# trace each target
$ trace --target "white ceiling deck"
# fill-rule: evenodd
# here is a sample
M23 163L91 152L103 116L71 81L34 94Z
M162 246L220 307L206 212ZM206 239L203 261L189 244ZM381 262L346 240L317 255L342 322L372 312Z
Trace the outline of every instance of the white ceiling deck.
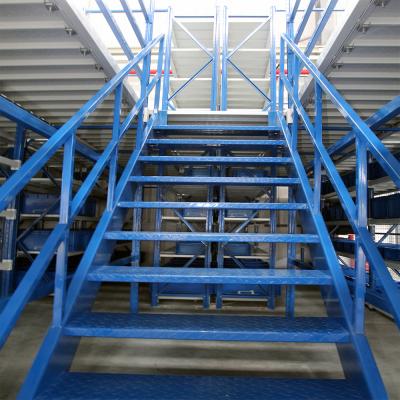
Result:
M358 0L353 2L347 14L341 21L341 25L325 47L316 63L319 69L325 74L347 101L364 120L394 98L400 94L400 2L396 0L381 0L383 1ZM325 99L324 104L324 124L337 125L347 125L344 119L333 104ZM306 133L299 137L300 149L306 159L313 160L311 143ZM383 143L394 152L398 152L400 148L400 131L382 139ZM324 136L324 141L327 146L332 145L347 132L333 131L325 131ZM347 157L337 165L339 170L343 171L355 169L355 157ZM313 84L305 84L302 100L304 104L308 104L308 99L312 96ZM389 125L398 126L400 121L400 116L390 121ZM379 191L388 190L392 187L387 183L378 187ZM313 102L311 101L308 111L313 115Z
M120 68L100 38L90 26L85 15L70 2L65 0L44 1L40 0L0 0L0 93L51 124L59 125L65 122L104 85L108 77L113 76ZM111 138L111 130L79 130L78 135L87 144L97 150L102 150ZM84 122L88 124L107 124L112 122L113 96L111 96ZM3 149L7 142L12 143L15 135L15 123L0 117L0 130ZM133 88L125 84L124 108L125 112L129 104L134 104L137 97ZM55 157L56 161L59 165L59 158Z

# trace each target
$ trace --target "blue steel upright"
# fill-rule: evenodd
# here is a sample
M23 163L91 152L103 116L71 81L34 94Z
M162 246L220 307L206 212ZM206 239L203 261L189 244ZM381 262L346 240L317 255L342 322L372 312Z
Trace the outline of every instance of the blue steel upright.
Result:
M287 32L280 37L279 88L278 97L274 28L271 40L270 93L255 89L266 101L265 125L168 125L168 110L175 107L173 98L212 64L213 71L210 112L219 108L227 110L228 63L254 88L255 84L229 58L258 30L274 18L274 13L233 50L228 49L228 8L216 9L213 50L208 49L169 13L169 31L153 39L156 14L154 2L138 1L147 29L141 33L128 1L120 1L142 48L135 56L106 1L96 0L99 8L128 58L127 65L99 90L72 118L56 131L45 129L50 139L10 177L0 189L0 211L7 208L30 180L58 150L63 149L63 173L59 222L0 316L0 345L4 344L55 253L57 253L53 321L19 394L18 399L65 399L210 400L216 398L236 400L282 399L388 399L387 394L364 332L365 266L366 259L380 283L397 323L400 319L400 295L367 228L367 153L371 153L398 187L400 182L400 163L371 131L372 121L365 123L310 60L309 56L336 4L331 0L304 52L297 46L317 1L310 1L295 32L294 27L300 0L293 1L287 15ZM242 377L193 376L110 374L71 370L81 337L93 338L147 339L254 342L329 343L336 345L344 378L332 379L299 379L292 373L290 378ZM321 168L326 170L356 235L355 247L357 258L352 296L321 213ZM107 204L96 229L68 286L66 274L68 264L67 251L71 225L106 167L108 171ZM173 22L177 24L209 57L208 62L174 93L170 93L170 71ZM113 92L115 97L111 140L101 154L91 154L76 138L76 129ZM323 141L323 94L327 97L348 120L354 130L346 141L328 150ZM357 199L353 200L331 158L331 152L353 140L357 146ZM156 309L165 288L171 288L169 295L193 295L206 308L215 303L215 313L198 313L194 306L189 313L163 312ZM121 283L130 285L130 299L121 300L127 312L99 312L92 309L102 283L120 290ZM326 316L299 316L295 293L302 286L318 287L326 308ZM140 73L140 98L122 121L120 115L124 81L133 67ZM260 299L270 307L269 314L243 315L223 312L226 298L242 301ZM315 119L311 120L299 99L299 74L304 66L314 81ZM96 158L95 164L76 194L72 193L74 158L77 151ZM311 138L315 159L309 176L297 149L300 121ZM119 144L137 116L136 141L125 165L119 163ZM147 294L150 285L152 312L142 312L138 294ZM115 249L129 247L130 256L117 260L112 259ZM302 245L310 255L309 266L299 262ZM157 74L150 76L151 58L157 52ZM147 118L149 95L154 92L154 112ZM150 265L146 265L141 251L150 248ZM274 309L277 303L286 307L285 315ZM282 266L278 259L280 254L287 254ZM153 230L144 230L144 225L153 222ZM277 224L281 217L287 222L283 228Z

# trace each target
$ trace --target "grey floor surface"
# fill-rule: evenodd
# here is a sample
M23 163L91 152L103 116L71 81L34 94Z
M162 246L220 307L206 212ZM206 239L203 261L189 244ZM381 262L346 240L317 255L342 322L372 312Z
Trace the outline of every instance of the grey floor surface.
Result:
M83 339L75 358L72 370L83 371L137 373L202 374L253 375L279 377L320 378L339 378L343 376L335 346L330 344L250 343L220 342L123 340L117 339ZM43 338L51 318L52 297L30 303L5 346L0 353L0 400L15 399L19 389ZM375 311L366 310L366 327L369 340L391 399L400 400L400 335L393 322L388 318ZM95 306L96 311L111 310L116 312L128 310L128 300L126 287L116 290L106 286ZM297 315L325 315L318 291L303 289L298 291L298 296L296 301ZM223 313L266 314L262 304L226 301ZM182 312L203 312L199 302L186 302L169 300L162 302L156 311L161 312L175 310ZM283 306L278 303L276 314L283 314ZM144 300L141 307L143 311L151 311ZM146 293L142 293L145 301Z

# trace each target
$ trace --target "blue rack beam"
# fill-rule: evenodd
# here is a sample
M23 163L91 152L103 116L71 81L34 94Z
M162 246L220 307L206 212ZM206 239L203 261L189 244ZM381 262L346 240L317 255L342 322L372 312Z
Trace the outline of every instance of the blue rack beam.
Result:
M219 210L223 209L248 210L304 210L308 209L307 203L249 203L207 202L120 202L117 206L127 208L145 208L150 209L154 208L171 209L210 209L208 208Z
M190 340L248 341L273 342L304 342L327 343L344 343L349 342L349 334L340 320L323 317L301 317L289 320L283 317L245 316L197 315L140 314L106 313L83 313L78 316L72 318L64 329L65 335L73 336L155 339Z
M140 267L118 266L99 266L93 268L88 275L88 280L102 282L129 282L156 283L160 282L167 283L197 283L222 284L279 285L291 284L292 285L332 285L332 279L330 274L325 271L319 270L272 269L247 269L225 268L199 268L159 267Z
M168 232L149 232L143 231L139 232L127 231L111 231L105 233L104 238L111 240L127 240L150 241L158 240L162 241L187 242L185 241L223 242L244 242L269 243L273 242L278 243L318 243L319 239L318 235L304 234L259 234L245 233L241 234L237 233L218 233L192 232L188 233Z
M240 177L193 177L171 176L132 176L129 181L133 182L147 184L156 184L179 185L221 185L244 186L255 186L259 185L270 186L284 186L297 185L301 182L296 178L269 178L247 177L246 178Z

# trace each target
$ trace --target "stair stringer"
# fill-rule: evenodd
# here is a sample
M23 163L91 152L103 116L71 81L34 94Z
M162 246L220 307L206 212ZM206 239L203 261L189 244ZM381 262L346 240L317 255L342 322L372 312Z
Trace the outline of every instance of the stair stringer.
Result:
M305 202L309 205L309 213L300 212L303 233L316 233L320 238L320 244L309 246L314 266L318 268L330 270L333 280L333 290L321 289L328 315L334 317L342 316L350 335L351 342L347 344L336 344L345 376L359 386L365 388L367 394L370 398L379 400L388 398L388 396L368 342L365 335L355 333L353 327L353 302L333 245L320 210L314 210L313 199L313 193L299 153L291 144L291 134L287 123L282 113L278 111L278 119L287 142L289 151L292 157L295 170L301 182L301 190L296 191L296 201Z
M116 241L102 239L108 230L122 229L128 210L118 207L119 201L133 201L134 184L130 183L129 179L145 146L157 116L156 112L145 129L142 143L132 154L118 182L115 192L115 200L112 209L104 212L94 232L86 250L73 277L66 296L64 319L61 326L51 326L46 336L18 395L18 400L30 400L34 398L59 376L69 370L80 341L80 337L68 337L63 334L63 328L73 314L90 310L101 283L87 282L86 277L92 267L109 262Z

